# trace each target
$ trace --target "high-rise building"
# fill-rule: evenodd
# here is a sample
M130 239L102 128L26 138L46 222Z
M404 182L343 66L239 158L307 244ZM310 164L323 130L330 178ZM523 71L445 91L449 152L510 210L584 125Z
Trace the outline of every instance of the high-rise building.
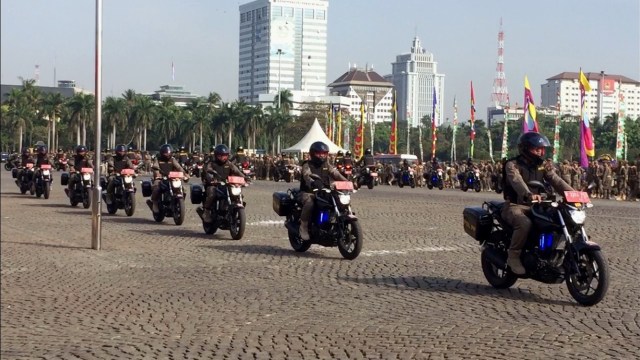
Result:
M380 75L369 68L361 69L352 66L349 71L343 74L328 86L332 95L337 95L350 99L350 103L348 107L349 113L353 116L360 117L360 106L364 101L367 121L378 122L390 122L392 119L393 91L393 84L385 79Z
M277 93L279 89L300 90L312 95L326 95L327 39L327 18L328 0L257 0L240 6L239 43L239 99L251 104L257 103L260 94Z
M392 65L392 75L385 77L394 84L397 92L397 103L398 119L403 120L408 120L413 127L417 126L422 118L427 115L431 117L433 113L433 92L435 87L437 96L436 117L436 125L441 125L443 121L442 117L444 113L444 74L437 73L437 64L432 53L428 53L421 45L419 39L415 36L410 52L396 56L396 60Z

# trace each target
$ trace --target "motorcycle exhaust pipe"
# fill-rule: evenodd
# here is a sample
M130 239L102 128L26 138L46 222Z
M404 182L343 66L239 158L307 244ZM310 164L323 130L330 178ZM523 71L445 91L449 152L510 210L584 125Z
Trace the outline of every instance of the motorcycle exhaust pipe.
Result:
M502 268L506 268L506 258L504 258L502 254L497 250L493 248L489 247L488 247L484 250L487 258L491 263L497 267Z

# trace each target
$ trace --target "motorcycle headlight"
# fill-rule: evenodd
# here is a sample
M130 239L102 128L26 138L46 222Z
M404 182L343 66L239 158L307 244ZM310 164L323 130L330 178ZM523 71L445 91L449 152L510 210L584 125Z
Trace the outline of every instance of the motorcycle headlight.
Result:
M231 188L231 194L234 196L238 196L240 195L242 190L241 189L240 187L234 187L236 186L232 187Z
M133 180L134 179L130 176L124 176L124 182L127 183L127 184L132 182Z
M91 174L85 173L86 174L82 174L82 179L86 181L89 181L91 178Z
M569 210L569 213L572 220L576 225L583 225L586 219L586 214L584 211L580 210Z
M341 194L337 197L339 197L339 202L343 205L349 205L350 203L350 198L351 198L349 194Z
M182 181L179 179L174 179L171 181L173 188L180 188L181 186Z
M43 170L42 172L43 176L48 176L50 175L50 171L48 170Z

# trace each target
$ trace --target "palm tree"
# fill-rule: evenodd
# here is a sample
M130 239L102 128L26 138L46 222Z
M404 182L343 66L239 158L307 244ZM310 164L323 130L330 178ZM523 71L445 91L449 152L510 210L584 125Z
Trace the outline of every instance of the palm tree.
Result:
M44 96L43 103L43 110L47 117L48 117L51 128L51 136L52 140L50 143L50 148L55 150L58 146L57 139L56 123L61 117L65 104L65 100L61 93L49 93Z
M120 96L125 100L126 106L125 114L126 118L126 123L125 127L127 131L131 134L131 137L127 144L131 143L136 134L135 120L133 117L133 107L135 102L136 94L134 90L128 89Z
M111 134L109 137L108 147L115 148L116 144L116 135L118 126L123 127L126 123L126 118L127 106L125 98L118 98L111 96L106 98L102 108L104 118L108 127L112 128Z
M133 108L132 109L134 122L138 132L138 148L146 151L147 134L147 130L151 125L155 116L156 105L151 98L143 95L136 95ZM142 139L142 134L145 137Z
M221 102L221 98L219 94L215 92L210 92L206 100L207 111L206 116L211 123L215 114L218 109L220 109ZM202 141L202 123L200 123L201 130L200 133L200 144L201 150L199 151L204 151Z
M164 136L164 144L168 143L169 138L173 136L176 132L177 128L177 122L179 110L175 103L172 99L168 97L162 98L161 103L158 108L157 126L157 130Z
M192 99L190 103L188 103L185 109L191 114L191 117L195 123L199 125L200 133L200 148L202 148L203 127L203 123L207 117L207 114L209 110L204 98L200 97L201 98ZM192 144L195 145L195 132L193 132L193 139Z
M77 93L69 100L68 105L71 111L71 124L77 128L77 144L86 144L87 120L91 119L95 105L94 95L91 94Z
M293 106L292 96L293 96L289 89L285 89L280 91L280 93L275 96L274 101L274 106L280 108L284 114L289 114Z

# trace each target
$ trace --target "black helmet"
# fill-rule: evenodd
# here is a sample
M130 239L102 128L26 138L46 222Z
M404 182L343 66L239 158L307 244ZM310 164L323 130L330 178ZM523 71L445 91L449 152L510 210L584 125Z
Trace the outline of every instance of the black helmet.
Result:
M346 151L345 156L349 157L353 156L352 155L350 151Z
M214 152L215 160L220 164L221 164L227 161L229 156L229 149L226 145L222 144L220 144L215 147Z
M344 151L340 150L337 152L337 156L344 156L343 152Z
M184 146L180 146L179 149L180 152L184 152L186 151L186 147Z
M210 149L210 153L213 153L214 152L216 147L215 145L211 145L209 149Z
M243 146L238 146L236 150L236 153L244 153L244 150Z
M27 147L23 147L22 151L22 155L26 156L29 155L30 155L30 149Z
M46 145L38 145L37 150L36 150L38 155L46 155L48 153L48 149Z
M328 145L320 141L318 141L313 143L310 147L309 153L311 160L314 164L319 165L325 161L328 155L329 149Z
M59 153L63 153L65 151L61 148L58 148L57 152Z
M371 155L371 153L372 153L370 148L366 148L364 154L367 155Z
M129 153L130 152L133 152L134 150L133 146L131 145L129 145L127 149Z
M123 157L125 154L126 156L127 149L126 145L122 144L120 144L115 147L115 152L116 156Z
M75 150L76 155L85 156L87 152L88 151L86 146L82 145L78 145Z
M544 160L544 151L539 155L533 154L529 151L534 148L545 148L551 146L549 141L546 136L536 132L528 132L521 134L518 140L518 148L520 155L533 161L538 165L542 164Z
M160 147L160 152L159 150L160 157L164 159L165 160L169 160L167 159L171 158L173 149L172 149L171 145L167 144L165 144Z

